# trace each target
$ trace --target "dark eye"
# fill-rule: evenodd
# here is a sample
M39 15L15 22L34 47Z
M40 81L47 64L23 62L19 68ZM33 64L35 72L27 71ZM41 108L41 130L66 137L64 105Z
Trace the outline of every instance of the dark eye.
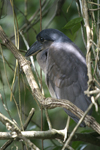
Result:
M40 37L40 42L44 42L44 38Z

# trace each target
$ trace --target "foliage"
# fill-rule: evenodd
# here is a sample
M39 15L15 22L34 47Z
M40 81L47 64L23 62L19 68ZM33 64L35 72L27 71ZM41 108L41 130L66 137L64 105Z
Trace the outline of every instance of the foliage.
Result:
M5 0L1 0L0 5L0 24L8 36L25 57L26 47L23 38L19 32L19 36L16 32L20 31L22 32L30 46L36 40L36 36L40 29L40 22L42 22L42 29L47 28L55 28L63 32L73 41L78 45L85 55L87 53L86 49L87 37L87 33L85 29L84 23L84 19L81 13L81 6L78 11L77 9L75 1L66 0L68 1L61 0L55 1L57 0L42 0L42 20L40 19L40 12L39 10L40 6L39 1L35 0L33 1L29 0L23 1L25 0L11 0L9 1ZM11 52L3 45L1 39L0 41L2 48L0 46L0 105L0 109L1 113L13 121L13 118L20 128L23 129L23 126L32 107L35 108L35 113L27 128L27 131L35 130L36 131L41 131L41 111L37 102L34 98L27 82L26 78L21 69L17 61ZM99 60L99 56L100 42L100 26L98 30L98 26L98 16L100 8L98 4L96 5L92 3L88 3L89 22L91 27L92 36L90 39L92 44L91 49L92 49L91 53L92 73L93 81L98 89L100 88L99 81L100 78L99 73L100 69ZM49 110L50 119L52 123L53 128L61 130L65 127L67 118L66 114L60 107L55 109ZM99 147L88 143L88 144L81 141L72 141L70 144L71 147L77 150L82 149L86 150L93 149L98 150ZM44 140L44 149L53 149L57 150L62 148L62 144L55 140ZM14 149L20 149L26 147L22 142L18 141L13 141L8 147L7 145L7 150ZM48 97L50 96L47 87L45 83L45 78L43 73L43 87L45 96ZM88 127L84 128L78 128L77 133L86 132L91 133L93 130ZM46 119L44 111L43 113L43 131L48 130L48 125ZM94 108L93 115L99 124L100 122L100 109L97 113ZM30 140L42 150L42 144L41 140L37 139L35 140ZM0 121L0 132L8 132L7 128ZM70 122L69 131L71 132L75 126L75 123L72 119ZM40 75L40 70L39 66L36 61L36 58L34 58L37 71ZM8 141L0 140L0 147L2 147ZM33 73L39 86L38 78L35 72L32 68ZM91 83L89 86L91 90L91 86ZM79 7L79 1L77 0ZM92 9L98 9L95 11Z

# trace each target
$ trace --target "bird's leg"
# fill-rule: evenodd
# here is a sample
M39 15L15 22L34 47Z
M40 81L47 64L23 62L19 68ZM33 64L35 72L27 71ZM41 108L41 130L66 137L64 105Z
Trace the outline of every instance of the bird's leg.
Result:
M67 137L67 134L69 126L70 121L70 117L68 116L67 122L64 130L63 129L64 133L64 143Z
M45 112L47 121L49 128L50 131L52 128L52 127L49 117L47 109L45 109Z
M64 143L67 138L67 134L69 126L70 121L70 117L68 116L67 122L65 127L63 131L64 133ZM50 121L47 109L45 109L45 112L47 121L49 128L49 130L52 130L52 126Z

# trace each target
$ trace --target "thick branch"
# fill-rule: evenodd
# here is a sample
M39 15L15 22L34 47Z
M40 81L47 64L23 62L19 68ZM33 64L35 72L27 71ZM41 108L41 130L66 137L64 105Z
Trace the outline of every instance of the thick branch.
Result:
M63 130L59 130L51 129L53 130L43 131L22 131L21 134L26 138L31 139L29 140L34 139L53 139L57 138L63 140L64 133ZM100 146L100 139L98 138L99 136L98 134L92 133L89 134L85 133L83 134L77 133L76 132L72 139L72 141L82 141L88 143L90 143L97 146ZM15 136L14 136L11 135L13 134L14 135L15 134L16 135L16 141L17 140L19 140L19 136L18 138L17 135L15 133L14 134L9 132L0 132L0 140L2 140L15 139ZM68 138L70 135L70 133L68 133Z
M50 98L46 98L42 103L44 107L48 109L49 107L49 109L57 107L61 107L65 108L69 110L79 118L81 118L83 115L85 113L76 106L74 104L67 100L57 99ZM96 122L94 118L88 115L86 115L86 117L84 119L85 124L90 127L94 129L94 130L100 134L100 125ZM92 102L91 105L93 105Z

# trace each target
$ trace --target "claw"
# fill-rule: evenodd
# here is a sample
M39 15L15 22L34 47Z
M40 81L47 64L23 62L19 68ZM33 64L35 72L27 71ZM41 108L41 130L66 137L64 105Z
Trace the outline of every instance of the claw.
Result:
M65 142L67 138L67 136L69 125L70 121L70 117L68 116L67 122L64 130L63 129L64 133L64 138L63 142Z

